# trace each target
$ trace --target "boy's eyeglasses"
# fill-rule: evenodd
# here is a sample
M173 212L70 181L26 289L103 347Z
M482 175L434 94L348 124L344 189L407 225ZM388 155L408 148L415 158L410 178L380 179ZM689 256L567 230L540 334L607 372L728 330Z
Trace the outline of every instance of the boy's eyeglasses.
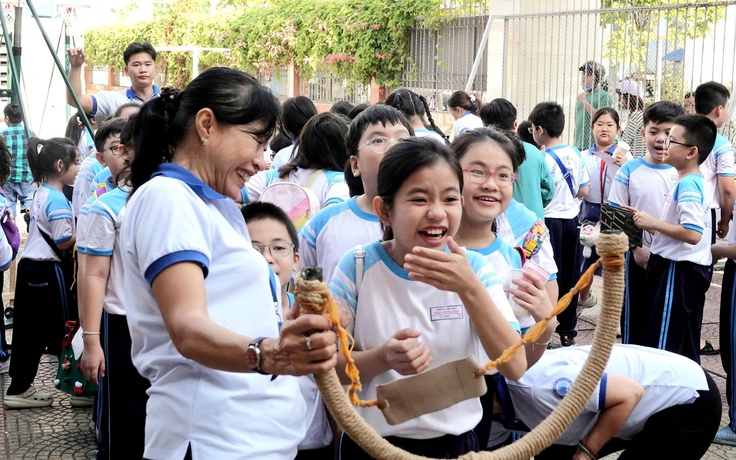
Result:
M682 145L680 146L691 147L695 147L695 145L683 143L671 140L672 139L665 139L663 143L663 147L664 149L668 149L669 148L671 144Z
M279 259L287 257L290 255L294 247L294 243L279 242L275 242L268 245L264 244L256 243L252 243L252 246L260 253L265 256L266 249L268 249L269 254L274 258Z
M125 149L124 145L123 148L122 153L119 149L119 148L122 144L120 145L114 145L108 148L107 151L108 149L115 158L122 156L125 153L127 149Z
M377 153L384 153L388 150L390 146L401 141L405 140L405 138L391 138L380 136L381 137L376 137L369 140L365 143L359 146L359 149L363 147L367 147Z
M512 185L517 176L517 174L506 171L497 171L493 172L479 168L472 168L463 170L468 176L471 182L480 184L486 182L489 177L493 177L495 182L500 186L507 186Z

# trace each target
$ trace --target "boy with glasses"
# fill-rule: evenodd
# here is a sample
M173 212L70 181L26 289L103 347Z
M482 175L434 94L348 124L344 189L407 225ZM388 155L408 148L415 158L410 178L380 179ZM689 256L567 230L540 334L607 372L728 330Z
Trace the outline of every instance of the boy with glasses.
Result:
M610 205L615 207L630 206L653 215L659 215L665 204L665 198L678 178L677 170L664 162L665 150L663 146L677 117L684 114L683 106L670 101L660 101L649 106L644 110L643 119L644 127L641 131L647 150L646 155L627 162L616 173L608 199ZM642 328L645 322L645 314L649 309L646 299L647 286L645 282L647 267L650 255L649 247L652 239L650 234L644 233L641 247L636 247L630 250L626 259L626 282L624 302L621 318L622 343L642 343Z
M281 311L276 312L279 318L286 318L294 302L294 296L287 290L293 274L299 263L300 258L297 231L289 216L277 205L266 202L253 202L243 207L242 212L253 247L261 253L280 282L281 305L277 306ZM300 376L298 384L307 404L307 434L298 447L297 459L332 458L334 437L327 413L322 400L312 376Z
M709 208L700 167L711 152L716 139L717 129L713 121L702 115L682 115L676 119L664 144L664 162L678 170L678 180L665 198L664 206L658 220L646 212L632 207L623 206L634 213L634 225L653 235L646 276L648 310L642 316L642 340L638 344L666 350L683 355L700 364L700 336L705 295L711 280L711 257Z

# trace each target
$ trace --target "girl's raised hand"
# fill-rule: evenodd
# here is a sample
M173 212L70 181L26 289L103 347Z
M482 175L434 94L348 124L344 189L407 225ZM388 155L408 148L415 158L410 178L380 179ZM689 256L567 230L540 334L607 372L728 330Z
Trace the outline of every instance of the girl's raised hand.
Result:
M413 248L413 253L405 255L404 269L408 271L411 279L423 282L441 290L449 291L458 293L467 289L471 281L475 280L479 281L468 260L465 250L456 243L452 238L448 236L447 245L451 252L446 252L417 246Z
M509 293L513 296L517 304L529 312L533 317L536 322L538 322L545 318L552 311L553 306L545 288L545 282L539 277L527 275L520 279L513 279L512 282L517 287L509 287Z

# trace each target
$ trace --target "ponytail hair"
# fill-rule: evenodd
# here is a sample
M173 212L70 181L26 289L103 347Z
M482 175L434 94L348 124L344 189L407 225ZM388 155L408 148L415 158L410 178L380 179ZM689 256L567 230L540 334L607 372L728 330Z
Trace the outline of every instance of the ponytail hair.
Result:
M183 91L172 88L163 88L160 97L151 99L142 106L135 124L135 157L131 165L131 181L133 185L131 196L156 172L162 163L171 161L177 148L185 138L198 112L205 108L211 109L217 122L228 125L240 125L262 120L265 127L253 135L270 137L282 112L279 102L269 89L263 86L252 76L236 69L221 67L213 67L202 73L189 83Z
M77 145L82 137L83 133L87 130L82 118L78 112L74 112L76 113L70 117L67 123L64 136L69 139ZM93 120L93 116L89 114L86 114L87 118L91 121Z
M451 108L459 107L471 112L473 114L477 116L479 115L480 105L475 95L469 93L465 91L455 91L450 97L447 102L447 106Z
M33 178L36 183L42 183L51 178L58 176L59 174L56 170L56 164L58 160L62 161L64 167L61 173L62 174L71 166L77 162L77 150L76 145L71 139L58 137L45 140L37 137L33 137L28 140L27 155L29 165Z
M429 127L443 138L447 143L447 137L444 133L435 123L432 117L426 98L406 88L393 91L386 99L384 103L397 109L403 113L406 117L410 119L415 116L419 118L424 126L427 124L424 119L425 114L429 123Z

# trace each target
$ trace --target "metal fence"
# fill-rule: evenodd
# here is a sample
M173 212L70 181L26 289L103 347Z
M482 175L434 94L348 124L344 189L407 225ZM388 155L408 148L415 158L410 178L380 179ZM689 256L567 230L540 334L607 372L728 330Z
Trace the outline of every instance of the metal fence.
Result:
M588 60L594 60L602 64L606 71L604 85L616 100L615 91L623 85L635 86L646 103L662 100L682 101L685 94L695 89L700 83L715 80L732 89L736 79L736 1L667 2L651 0L649 4L620 8L573 11L558 11L506 16L504 29L503 96L516 104L520 118L524 118L539 101L556 101L563 106L568 120L564 140L570 143L573 133L575 108L578 94L582 92L579 67ZM731 138L736 132L732 123L724 126L724 134Z
M300 75L300 86L299 93L308 97L315 103L322 103L331 104L337 101L343 100L354 104L365 103L370 103L370 85L353 83L349 80L332 75L327 68L319 68L315 73L307 75Z
M269 87L276 97L282 99L286 99L288 90L288 66L279 66L272 69L258 71L253 74L259 81L262 85Z
M406 65L402 77L402 85L424 96L429 102L430 110L447 111L446 101L454 91L464 89L477 51L483 36L485 26L488 19L487 15L457 17L442 25L439 30L430 29L418 23L410 32L409 47L412 58ZM483 100L487 84L487 59L484 55L471 89L479 100Z

